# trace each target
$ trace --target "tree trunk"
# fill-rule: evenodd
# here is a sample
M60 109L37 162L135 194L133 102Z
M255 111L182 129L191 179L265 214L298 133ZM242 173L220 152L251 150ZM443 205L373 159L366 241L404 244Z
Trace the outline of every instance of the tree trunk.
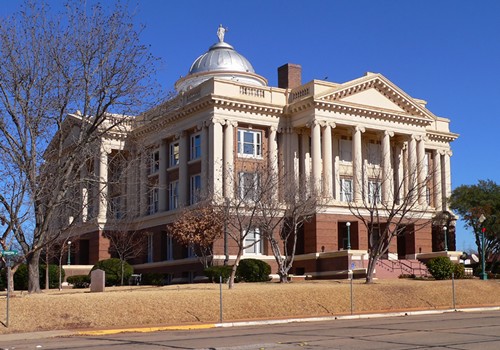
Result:
M45 289L48 290L49 290L50 286L49 288L49 257L48 246L46 249L46 262L45 279Z
M19 266L20 265L15 265L17 266L11 267L11 272L9 276L7 276L9 293L10 293L14 292L15 288L14 281L14 275L17 270Z
M239 250L236 259L232 268L231 274L228 283L228 288L231 289L233 288L235 280L236 271L243 252L242 250Z
M365 283L369 284L372 283L373 283L373 275L375 267L379 257L377 256L370 256L368 265L366 278Z
M28 271L28 293L40 293L39 270L39 260L41 253L40 251L36 251L27 257Z

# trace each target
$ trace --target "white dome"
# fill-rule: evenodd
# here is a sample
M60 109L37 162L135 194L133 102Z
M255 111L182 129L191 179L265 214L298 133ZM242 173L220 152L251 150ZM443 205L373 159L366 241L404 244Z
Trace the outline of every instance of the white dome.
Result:
M218 31L219 42L211 46L207 52L197 58L192 64L187 76L178 80L175 85L177 92L186 91L213 77L231 80L258 86L267 86L267 80L261 76L255 73L254 69L250 62L242 55L235 50L231 45L223 41L224 33L220 36Z

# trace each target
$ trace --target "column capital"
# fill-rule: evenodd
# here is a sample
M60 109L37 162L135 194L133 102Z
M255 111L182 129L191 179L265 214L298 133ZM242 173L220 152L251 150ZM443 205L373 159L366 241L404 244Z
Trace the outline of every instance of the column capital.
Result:
M323 125L324 121L320 121L320 120L315 119L313 120L312 120L306 123L306 127L309 128L313 127L318 125L321 126Z
M392 131L384 130L383 135L385 136L394 137L394 132Z
M336 123L335 122L327 121L320 121L320 125L323 127L327 127L327 126L331 128L335 128L336 127Z
M226 119L224 124L228 126L236 127L238 126L238 122L236 121Z
M276 132L278 131L278 127L273 125L269 127L269 131L272 132Z
M366 131L365 127L357 125L353 127L353 130L356 131L361 131L359 132L364 133Z
M213 124L219 124L223 125L225 124L225 120L221 118L213 117L212 118L208 120L205 122L206 126L209 126Z

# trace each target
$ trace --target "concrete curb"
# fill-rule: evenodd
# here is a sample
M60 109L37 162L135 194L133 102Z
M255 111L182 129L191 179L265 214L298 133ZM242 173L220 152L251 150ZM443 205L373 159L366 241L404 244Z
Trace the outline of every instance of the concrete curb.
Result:
M74 331L68 330L5 334L1 335L1 342L13 341L74 336L93 336L110 335L122 333L142 333L164 331L179 331L237 327L250 326L273 325L290 323L309 322L331 321L340 320L364 319L388 317L399 317L421 315L438 314L458 312L500 311L500 306L492 307L480 307L456 309L428 310L391 312L385 313L361 314L317 317L268 320L231 322L190 325L179 325L151 327L138 327L81 331Z

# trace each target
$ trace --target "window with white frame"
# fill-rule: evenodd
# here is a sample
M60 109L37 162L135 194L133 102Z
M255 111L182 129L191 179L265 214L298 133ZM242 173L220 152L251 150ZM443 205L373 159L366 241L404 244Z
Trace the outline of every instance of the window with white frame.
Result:
M195 134L191 135L190 144L190 160L195 160L201 158L201 134L197 133L199 134Z
M244 254L262 254L262 245L260 231L258 228L254 228L244 232L245 237L244 244L245 248L244 250Z
M191 243L188 247L187 252L187 257L190 258L196 257L196 253L194 247L193 243L192 245Z
M369 180L368 183L368 202L371 204L380 204L382 199L381 192L381 185L380 181L374 180Z
M178 187L179 183L178 181L174 181L170 183L169 188L169 209L172 210L178 208L179 204L178 191Z
M115 219L120 219L124 216L121 210L121 197L119 196L115 196L110 199L109 204L109 208L110 212L108 216L109 217L111 217Z
M199 174L191 176L190 183L190 204L194 204L198 202L200 200L201 186L201 176L202 175Z
M249 129L238 129L238 156L260 158L262 155L262 132Z
M149 199L149 213L150 215L158 212L159 210L159 189L156 187L152 187L154 188L151 188Z
M169 167L174 167L179 165L179 142L173 142L170 144L169 151Z
M367 159L369 164L372 165L380 165L381 163L381 146L380 141L376 141L370 140L367 145Z
M258 200L260 182L260 178L258 173L246 172L239 172L239 193L240 199L245 200Z
M168 234L167 237L166 257L166 260L173 260L173 239L172 235Z
M352 137L342 136L340 140L339 141L339 157L340 161L347 162L352 162Z
M152 263L153 261L153 242L154 242L152 233L148 233L150 234L147 234L147 261L148 263Z
M353 184L352 179L345 178L341 178L340 181L340 200L343 202L351 202L353 197L352 195L353 193Z
M160 167L159 162L160 157L160 153L159 150L155 150L151 152L150 159L150 174L154 174L158 172Z

